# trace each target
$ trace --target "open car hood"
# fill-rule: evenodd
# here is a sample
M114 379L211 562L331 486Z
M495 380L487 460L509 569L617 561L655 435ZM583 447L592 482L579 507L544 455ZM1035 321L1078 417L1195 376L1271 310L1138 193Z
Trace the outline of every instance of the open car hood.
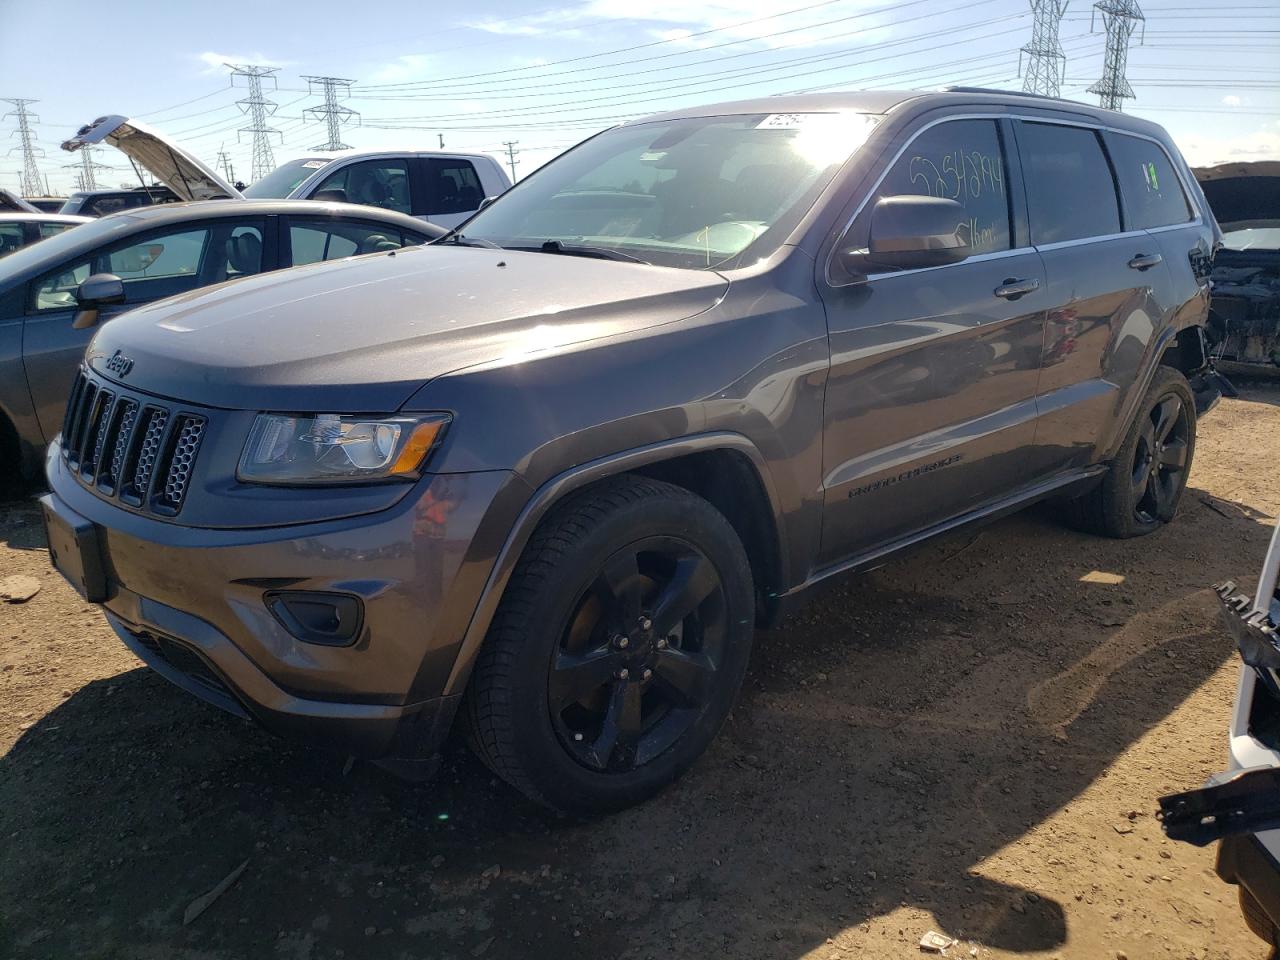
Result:
M102 117L83 127L70 139L62 143L62 148L70 152L104 142L122 151L139 166L172 190L181 200L190 201L217 199L243 199L243 195L202 162L157 131L140 122L123 116L110 115Z
M1193 172L1219 224L1224 225L1245 224L1280 220L1280 161L1227 162L1216 166L1195 168Z
M34 213L40 212L37 208L7 189L0 187L0 211Z

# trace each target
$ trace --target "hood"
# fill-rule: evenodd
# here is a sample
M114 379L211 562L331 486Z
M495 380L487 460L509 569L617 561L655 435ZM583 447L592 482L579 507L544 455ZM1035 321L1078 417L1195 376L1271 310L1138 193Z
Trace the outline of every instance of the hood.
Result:
M0 211L35 213L40 213L39 209L5 188L0 188Z
M261 274L145 306L104 324L89 347L87 361L102 375L114 379L105 362L118 351L130 361L126 384L139 390L207 406L292 412L376 413L397 411L422 385L441 375L480 363L521 360L578 343L688 318L713 306L727 292L728 280L716 273L547 254L478 248L426 246Z
M1217 221L1227 230L1233 225L1250 224L1280 220L1280 161L1228 162L1211 167L1196 168L1193 172Z
M100 118L80 129L74 137L62 143L62 148L70 152L104 142L122 151L136 164L172 190L181 200L242 199L242 194L220 177L208 166L157 131L136 120L121 116L112 115Z

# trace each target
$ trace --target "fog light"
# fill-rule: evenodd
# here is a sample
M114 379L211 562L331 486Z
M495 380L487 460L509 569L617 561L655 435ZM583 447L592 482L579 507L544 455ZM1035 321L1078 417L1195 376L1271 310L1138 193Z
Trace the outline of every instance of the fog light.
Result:
M344 594L302 591L278 591L265 594L264 600L269 610L287 631L298 639L309 643L333 646L344 646L353 643L358 637L363 618L363 605L358 597Z

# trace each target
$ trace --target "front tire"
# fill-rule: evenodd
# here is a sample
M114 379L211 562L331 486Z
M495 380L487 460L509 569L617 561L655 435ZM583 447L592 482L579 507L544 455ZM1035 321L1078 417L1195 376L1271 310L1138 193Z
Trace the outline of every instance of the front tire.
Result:
M1194 454L1196 427L1195 399L1183 374L1171 367L1159 366L1129 431L1101 484L1089 493L1068 503L1068 519L1080 529L1115 538L1128 538L1150 534L1172 520L1186 486Z
M746 670L753 630L754 588L745 550L728 521L706 501L681 488L645 477L627 476L606 481L566 500L539 525L512 575L475 668L465 706L473 749L496 774L537 802L563 813L588 814L617 810L648 798L689 768L714 737L733 704Z

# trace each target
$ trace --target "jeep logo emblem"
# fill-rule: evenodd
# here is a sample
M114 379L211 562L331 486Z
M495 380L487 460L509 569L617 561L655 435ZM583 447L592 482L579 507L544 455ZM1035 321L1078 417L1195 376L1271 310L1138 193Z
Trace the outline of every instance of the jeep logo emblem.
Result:
M133 367L134 361L130 358L122 354L121 350L117 349L105 362L106 370L121 378L125 377Z

